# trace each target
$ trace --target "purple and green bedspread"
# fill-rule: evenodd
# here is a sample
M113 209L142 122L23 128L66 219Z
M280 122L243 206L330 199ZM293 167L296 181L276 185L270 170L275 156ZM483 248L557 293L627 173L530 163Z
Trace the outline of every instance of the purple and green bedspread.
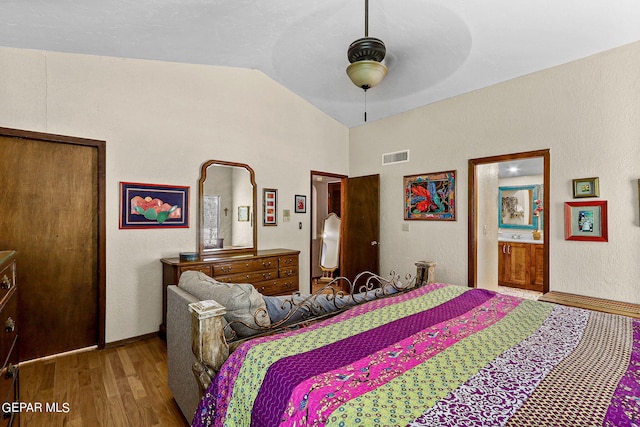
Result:
M547 426L640 426L640 320L502 295L489 291L435 283L408 293L363 304L330 319L299 330L252 340L239 347L225 363L201 402L194 417L194 426L440 426L453 427L492 426L536 427Z

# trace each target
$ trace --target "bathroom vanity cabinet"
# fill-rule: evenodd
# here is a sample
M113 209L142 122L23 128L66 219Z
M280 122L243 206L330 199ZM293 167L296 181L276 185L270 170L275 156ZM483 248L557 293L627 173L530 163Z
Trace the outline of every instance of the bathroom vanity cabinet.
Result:
M498 241L498 284L502 286L507 286L542 292L543 288L544 270L543 258L544 250L544 245L540 244L525 243L508 241Z

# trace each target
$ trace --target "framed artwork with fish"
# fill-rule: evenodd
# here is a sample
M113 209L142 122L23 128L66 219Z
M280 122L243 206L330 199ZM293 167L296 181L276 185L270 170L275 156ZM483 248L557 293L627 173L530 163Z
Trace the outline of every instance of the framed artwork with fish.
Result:
M456 170L405 176L404 177L404 220L437 220L452 221L456 220L455 207Z

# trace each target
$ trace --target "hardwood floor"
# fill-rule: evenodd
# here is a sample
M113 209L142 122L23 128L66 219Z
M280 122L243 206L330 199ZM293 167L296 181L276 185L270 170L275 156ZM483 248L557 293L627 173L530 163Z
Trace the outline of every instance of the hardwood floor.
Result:
M81 426L139 427L144 426L188 426L169 390L167 383L167 355L165 342L158 337L99 351L94 350L62 356L55 358L24 363L20 365L20 401L33 404L41 403L43 412L21 412L21 425L26 427ZM45 412L46 404L58 403L59 412ZM65 405L68 409L65 414Z

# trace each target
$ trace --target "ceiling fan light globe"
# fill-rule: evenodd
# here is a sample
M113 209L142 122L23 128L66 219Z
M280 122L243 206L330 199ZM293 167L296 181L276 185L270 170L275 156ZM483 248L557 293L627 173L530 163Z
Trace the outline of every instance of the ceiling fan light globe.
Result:
M355 85L365 90L366 90L379 84L383 80L387 73L387 67L382 63L372 60L363 60L354 62L349 65L346 70L348 76Z

